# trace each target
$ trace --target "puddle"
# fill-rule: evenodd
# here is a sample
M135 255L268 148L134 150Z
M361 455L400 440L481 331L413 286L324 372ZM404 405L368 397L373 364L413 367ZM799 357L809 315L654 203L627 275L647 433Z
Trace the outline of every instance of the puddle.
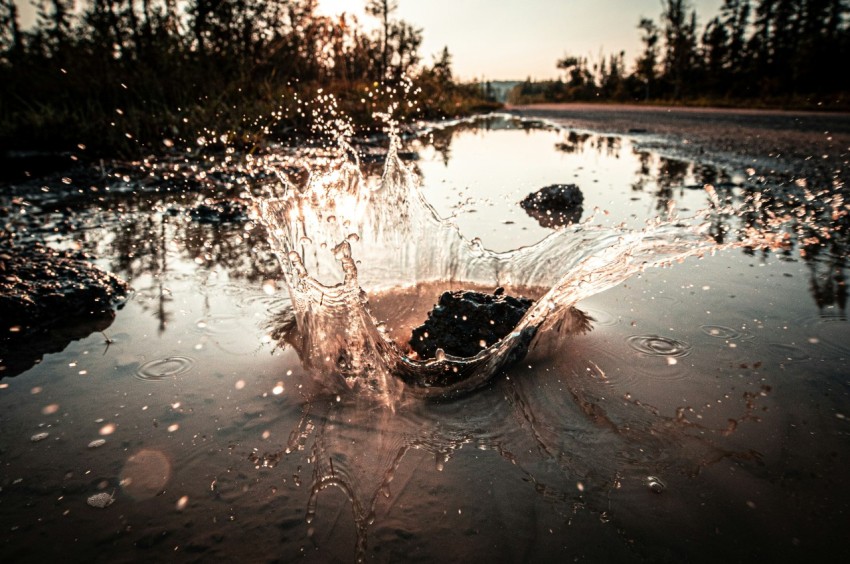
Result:
M275 153L208 178L231 178L205 190L266 203L265 223L203 225L180 211L198 204L208 192L121 191L94 204L76 200L69 215L80 227L48 235L51 244L85 249L132 286L135 294L102 332L70 337L62 352L40 352L31 363L9 362L0 386L0 512L3 553L11 559L133 560L157 556L181 559L435 560L449 553L455 560L730 560L757 553L786 559L822 554L844 532L850 496L846 487L848 395L845 300L846 204L823 193L767 186L739 171L726 171L643 152L622 138L602 137L506 118L432 127L400 148L416 160L386 158L387 170L326 155ZM404 344L444 290L497 288L537 300L512 336L468 359L416 360ZM584 197L582 222L552 230L524 212L517 202L545 185L578 184ZM464 386L432 393L411 383L423 374L448 368L465 373ZM271 170L300 170L313 167L312 181L293 174L301 201L282 200ZM39 232L40 211L6 220ZM591 331L579 331L573 306L595 318ZM175 163L151 163L151 170L184 170ZM529 349L520 362L511 355L519 345Z

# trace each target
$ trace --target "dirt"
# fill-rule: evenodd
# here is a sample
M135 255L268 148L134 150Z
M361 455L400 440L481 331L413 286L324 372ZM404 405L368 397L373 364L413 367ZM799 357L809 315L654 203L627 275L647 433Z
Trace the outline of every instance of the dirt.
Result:
M122 305L129 291L129 286L117 277L100 269L91 262L91 258L79 251L57 250L38 243L15 245L0 239L0 378L20 373L39 361L44 353L62 351L69 342L86 336L94 331L103 331L114 319L114 308Z

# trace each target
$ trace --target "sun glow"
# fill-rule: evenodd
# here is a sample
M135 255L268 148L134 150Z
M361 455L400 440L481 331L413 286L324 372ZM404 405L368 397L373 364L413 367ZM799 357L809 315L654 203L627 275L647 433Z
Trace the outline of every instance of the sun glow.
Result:
M334 17L344 13L360 16L364 10L364 4L363 0L319 0L316 11L320 14Z

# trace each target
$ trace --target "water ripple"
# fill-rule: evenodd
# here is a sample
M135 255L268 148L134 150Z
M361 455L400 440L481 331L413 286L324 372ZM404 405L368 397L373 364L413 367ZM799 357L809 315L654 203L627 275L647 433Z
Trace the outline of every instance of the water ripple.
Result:
M146 363L139 368L135 375L138 379L149 381L158 381L184 373L191 369L195 362L192 358L180 356L172 356L164 358L153 360Z
M614 326L620 324L620 319L614 315L602 309L590 308L583 308L584 312L593 319L592 324L595 326Z
M222 314L215 314L197 320L195 324L195 330L202 333L209 334L218 334L234 332L240 329L239 323L239 318L234 315Z
M281 294L268 295L264 294L258 294L245 297L240 301L246 306L252 306L257 305L262 306L271 311L281 311L292 307L291 301L289 297Z
M771 356L777 360L781 364L800 362L811 360L811 355L800 347L792 344L774 343L768 343L767 348L772 354Z
M636 335L626 338L630 347L639 352L650 356L665 357L682 357L688 355L693 347L690 344L670 338L656 335Z
M721 339L733 340L741 338L741 333L734 329L728 327L717 325L703 325L699 327L706 335Z

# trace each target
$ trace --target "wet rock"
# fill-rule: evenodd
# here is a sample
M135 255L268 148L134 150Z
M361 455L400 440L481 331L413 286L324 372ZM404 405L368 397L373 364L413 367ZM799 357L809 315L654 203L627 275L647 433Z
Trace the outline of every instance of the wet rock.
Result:
M113 504L115 500L114 493L100 492L102 493L95 494L87 498L87 504L92 507L96 508L101 509L108 507Z
M108 326L114 317L114 309L122 304L129 290L125 282L93 265L84 253L77 251L59 251L37 243L14 245L7 241L0 241L0 378L28 369L45 353L63 349L71 340L77 339Z
M583 211L583 194L576 184L555 184L543 188L525 197L520 203L529 215L533 217L544 227L553 228L562 226L580 221Z
M428 319L420 326L413 329L410 347L423 359L435 358L438 347L443 350L446 354L459 357L473 357L483 349L492 345L510 333L533 303L533 300L521 297L517 298L504 294L503 288L498 288L493 295L470 291L443 292L438 303L428 314Z

